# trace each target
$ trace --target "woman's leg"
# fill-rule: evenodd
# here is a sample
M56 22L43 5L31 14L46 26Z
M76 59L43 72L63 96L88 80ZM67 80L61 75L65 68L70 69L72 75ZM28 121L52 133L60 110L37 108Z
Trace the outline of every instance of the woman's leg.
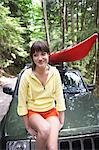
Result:
M46 150L46 145L50 132L50 126L49 122L46 122L48 121L44 119L41 115L37 114L34 114L30 116L29 119L29 120L31 127L37 131L36 143L35 148L36 146L36 150Z
M58 150L58 136L60 123L58 117L56 116L52 116L46 119L50 125L50 132L47 143L47 150Z

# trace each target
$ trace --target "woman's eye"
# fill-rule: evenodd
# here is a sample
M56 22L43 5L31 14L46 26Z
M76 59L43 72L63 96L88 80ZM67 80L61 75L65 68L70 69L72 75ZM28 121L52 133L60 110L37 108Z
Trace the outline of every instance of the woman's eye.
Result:
M43 57L45 54L46 56L46 52L42 52Z
M34 58L35 57L39 56L37 54L33 54Z
M39 55L44 56L48 53L44 52L40 52L42 53L35 53L34 52L33 57L38 57Z

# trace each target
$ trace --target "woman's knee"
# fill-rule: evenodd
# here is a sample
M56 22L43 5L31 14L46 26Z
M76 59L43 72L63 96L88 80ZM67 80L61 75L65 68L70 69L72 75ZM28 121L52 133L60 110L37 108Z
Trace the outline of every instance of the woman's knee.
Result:
M58 143L53 143L55 144L51 143L47 145L47 149L50 150L58 150Z
M47 140L48 137L50 133L50 125L48 124L42 128L39 133L40 138L42 138L42 140Z

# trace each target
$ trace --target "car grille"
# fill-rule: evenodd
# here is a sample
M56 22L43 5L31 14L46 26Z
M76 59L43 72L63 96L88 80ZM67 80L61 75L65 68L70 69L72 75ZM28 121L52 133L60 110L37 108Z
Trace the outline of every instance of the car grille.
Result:
M69 136L71 137L60 137L58 143L58 150L99 150L99 134L98 136L94 135L95 136L81 137L76 137L76 138ZM35 140L29 139L28 140L24 140L12 141L7 141L6 146L6 150L35 150Z
M74 139L65 139L65 136L62 140L62 138L59 139L59 150L99 150L99 136L94 136L90 137L74 138L76 139L72 138Z

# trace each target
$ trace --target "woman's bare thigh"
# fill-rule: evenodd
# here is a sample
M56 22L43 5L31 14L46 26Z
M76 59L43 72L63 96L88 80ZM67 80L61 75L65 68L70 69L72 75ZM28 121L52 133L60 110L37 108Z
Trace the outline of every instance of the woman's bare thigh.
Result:
M34 114L29 117L29 122L32 128L38 132L41 132L42 130L46 130L47 127L47 129L50 128L50 125L48 121L44 119L41 115L37 114Z
M55 144L57 142L58 138L59 128L60 124L59 119L57 116L52 116L48 118L47 119L47 120L50 125L50 132L48 140L49 145L50 144Z

